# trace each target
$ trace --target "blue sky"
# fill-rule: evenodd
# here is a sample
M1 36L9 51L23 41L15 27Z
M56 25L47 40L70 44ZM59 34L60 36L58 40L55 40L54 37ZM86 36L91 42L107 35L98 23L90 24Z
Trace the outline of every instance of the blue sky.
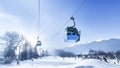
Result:
M76 22L76 27L80 30L82 31L81 36L81 41L78 43L86 43L90 41L100 40L105 39L116 38L120 38L120 30L119 32L120 26L119 27L120 23L120 0L87 0L86 2L77 13L74 17ZM50 49L51 48L60 48L67 47L69 43L65 43L64 40L64 33L65 27L72 25L72 24L71 20L67 25L62 28L63 26L68 20L78 7L83 0L39 0L41 1L40 8L41 8L40 12L40 40L41 40L43 45L41 46L44 48ZM38 36L37 31L37 26L38 8L38 0L0 0L0 25L1 25L0 29L0 33L1 35L5 33L7 31L15 31L19 33L24 35L34 46L36 42L36 37ZM58 31L60 31L58 35L56 36L55 36Z

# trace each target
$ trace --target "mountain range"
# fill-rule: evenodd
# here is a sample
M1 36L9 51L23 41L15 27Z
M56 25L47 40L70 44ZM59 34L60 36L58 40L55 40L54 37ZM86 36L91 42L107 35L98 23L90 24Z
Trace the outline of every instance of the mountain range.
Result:
M89 50L103 51L106 52L111 52L115 51L113 52L120 50L120 39L117 39L113 38L108 40L94 41L86 44L75 44L75 45L71 47L67 47L62 50L70 52L77 54L81 54L79 53L85 54L89 52Z

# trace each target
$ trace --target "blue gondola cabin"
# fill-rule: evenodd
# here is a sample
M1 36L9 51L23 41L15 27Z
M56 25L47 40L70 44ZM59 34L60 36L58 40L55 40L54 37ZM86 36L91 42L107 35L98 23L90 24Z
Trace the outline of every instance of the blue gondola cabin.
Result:
M72 27L67 27L65 31L66 31L66 41L73 41L78 42L80 39L80 32L76 29L78 28Z

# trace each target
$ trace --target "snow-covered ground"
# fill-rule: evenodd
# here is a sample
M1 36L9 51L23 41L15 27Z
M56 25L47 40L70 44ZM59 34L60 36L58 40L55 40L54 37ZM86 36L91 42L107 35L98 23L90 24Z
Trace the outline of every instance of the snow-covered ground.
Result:
M58 58L54 57L45 57L41 59L34 59L34 61L29 60L25 61L21 61L19 65L18 66L15 62L11 64L5 65L0 65L0 68L120 68L120 65L109 63L104 62L99 60L91 59L79 59L75 60L75 58L66 58L63 60L62 58L56 57Z

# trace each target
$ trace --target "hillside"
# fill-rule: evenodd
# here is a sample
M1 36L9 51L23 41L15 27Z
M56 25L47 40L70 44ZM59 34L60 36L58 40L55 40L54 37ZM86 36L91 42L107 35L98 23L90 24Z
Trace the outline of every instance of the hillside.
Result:
M84 59L79 59L75 60L74 58L66 58L64 61L62 58L58 57L57 58L50 56L51 57L46 57L39 59L34 59L33 61L29 60L25 61L21 61L19 65L15 65L17 64L15 62L11 64L7 65L0 65L1 68L57 68L55 67L60 68L120 68L120 65L115 64L111 63L108 63L94 59L86 59L82 60Z
M111 51L115 51L120 50L120 39L109 39L109 40L95 41L94 41L90 43L78 45L80 44L78 44L71 47L64 48L63 50L72 52L77 54L82 53L88 53L90 49L91 50L94 50L99 51L99 50L107 52Z

